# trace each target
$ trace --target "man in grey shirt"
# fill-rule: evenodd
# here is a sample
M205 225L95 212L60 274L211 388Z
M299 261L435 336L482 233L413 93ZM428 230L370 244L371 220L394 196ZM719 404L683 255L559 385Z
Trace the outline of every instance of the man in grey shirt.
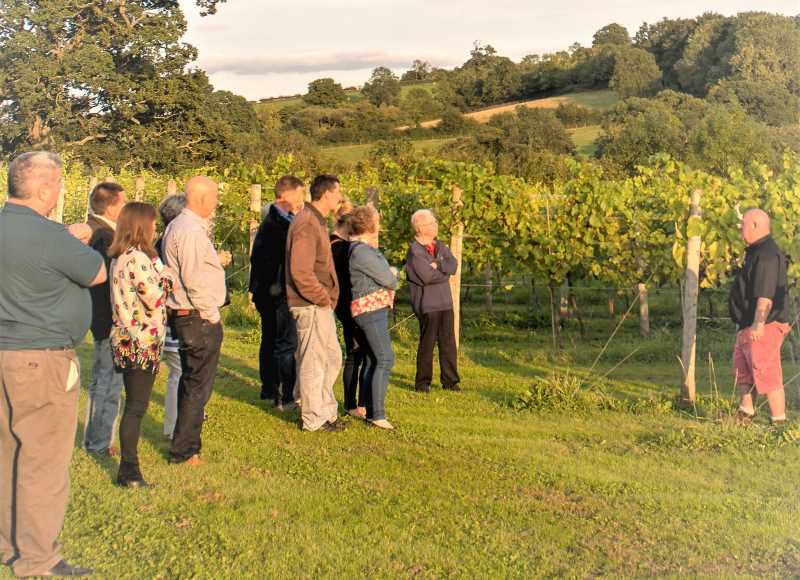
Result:
M166 263L177 275L172 292L167 301L169 320L175 338L179 341L182 372L178 390L178 413L170 453L170 462L200 465L201 435L205 407L212 393L223 336L223 331L219 309L224 304L226 292L224 271L210 237L211 217L218 204L218 185L208 177L198 176L189 180L186 185L186 208L167 227L163 241L163 252Z
M69 228L45 218L56 204L63 184L59 157L47 152L24 153L12 161L8 170L8 200L0 212L0 409L0 562L11 566L16 576L81 576L92 571L65 563L56 540L62 528L69 495L69 466L77 425L80 370L75 348L82 342L91 322L91 302L88 288L103 283L108 277L102 256L86 245L92 232L84 223Z

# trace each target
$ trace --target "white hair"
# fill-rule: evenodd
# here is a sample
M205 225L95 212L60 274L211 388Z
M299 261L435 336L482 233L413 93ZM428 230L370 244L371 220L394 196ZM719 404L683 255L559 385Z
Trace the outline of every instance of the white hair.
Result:
M429 209L419 209L412 214L411 219L411 223L412 227L416 230L419 219L425 216L429 216L434 219L436 219L434 213Z
M58 155L45 151L35 151L24 153L18 156L9 164L7 185L9 198L28 199L34 194L36 189L41 186L42 182L49 182L52 170L61 170L62 163Z

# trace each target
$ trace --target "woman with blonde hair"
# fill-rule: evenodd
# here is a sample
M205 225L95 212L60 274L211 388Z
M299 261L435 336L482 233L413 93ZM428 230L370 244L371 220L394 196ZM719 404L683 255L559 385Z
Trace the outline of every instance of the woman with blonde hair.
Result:
M339 284L340 293L335 310L336 315L342 326L345 345L345 358L343 368L344 402L346 413L360 419L366 419L366 410L367 392L370 387L365 377L367 348L366 339L360 327L356 324L350 311L352 296L349 263L349 220L354 205L348 200L344 200L335 215L335 221L330 239L333 259Z
M125 406L119 429L121 452L121 461L117 477L117 484L124 487L149 487L141 473L138 457L138 445L142 419L147 410L155 378L158 371L165 337L166 315L166 298L171 288L171 275L159 258L153 244L156 231L156 209L151 205L139 202L131 202L124 207L118 219L116 232L108 253L111 259L111 293L113 325L110 338L115 366L122 373L125 391Z
M368 347L365 376L365 380L369 386L367 404L367 421L374 426L389 430L395 429L386 418L385 401L389 380L389 375L395 360L388 328L388 314L393 305L395 291L398 285L397 269L390 266L378 248L379 230L379 216L377 211L368 205L354 208L349 218L350 246L349 266L352 289L351 314L365 336Z

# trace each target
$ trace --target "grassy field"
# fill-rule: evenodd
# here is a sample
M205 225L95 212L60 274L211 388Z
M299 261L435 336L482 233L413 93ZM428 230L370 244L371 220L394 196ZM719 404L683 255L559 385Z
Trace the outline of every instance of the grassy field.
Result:
M321 151L322 156L330 160L344 163L353 164L366 159L374 144L357 144L322 148ZM416 151L428 153L435 153L438 148L445 144L454 140L454 138L442 138L438 139L434 139L411 141Z
M476 305L467 312L460 361L465 393L455 394L435 389L426 397L412 391L416 323L404 322L394 332L398 363L392 376L386 409L398 431L389 434L354 422L342 435L306 434L297 428L295 415L282 415L258 400L256 335L248 328L228 328L217 383L204 433L204 466L191 468L166 464L167 441L161 435L165 376L161 375L144 425L142 456L144 473L157 487L144 491L124 491L113 486L114 461L95 462L79 449L74 452L72 499L63 536L67 557L97 569L97 578L458 577L714 576L763 575L778 577L800 574L800 506L794 497L800 472L797 423L782 435L770 431L762 418L751 428L671 410L668 400L676 391L680 375L675 357L680 348L674 313L663 313L654 298L652 338L643 342L636 334L636 319L628 322L592 372L588 371L616 322L593 317L586 340L579 338L572 322L567 323L564 354L553 359L547 328L528 328L525 312L502 310L492 318ZM708 393L712 375L705 363L709 351L718 363L716 378L726 398L730 392L730 327L705 325L699 344L700 387ZM555 372L587 376L571 391L569 374L544 383ZM81 350L84 384L88 383L89 345ZM637 354L603 380L604 375L638 346ZM792 396L792 416L798 414L796 397Z
M573 141L577 150L578 154L587 157L592 157L597 149L596 141L602 132L601 126L596 125L569 129Z
M321 153L323 158L342 163L353 164L366 159L374 144L356 144L322 148ZM594 154L596 147L595 141L601 133L601 126L593 125L568 130L572 137L579 155L590 157ZM411 142L417 151L428 153L434 153L443 145L453 141L457 138L426 139Z
M281 97L261 102L255 102L254 105L257 110L263 110L271 112L276 112L285 107L304 103L302 96L294 96L292 97ZM436 85L435 81L415 84L401 84L400 98L403 99L413 88L422 88L432 93ZM346 93L349 100L354 101L361 100L363 96L360 90L348 90Z

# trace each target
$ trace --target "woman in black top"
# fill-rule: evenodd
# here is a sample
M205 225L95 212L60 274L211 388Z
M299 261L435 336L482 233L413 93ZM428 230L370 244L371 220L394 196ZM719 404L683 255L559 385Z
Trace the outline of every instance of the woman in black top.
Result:
M367 383L365 373L367 342L363 332L353 319L350 309L352 298L352 290L350 281L349 260L348 218L353 206L345 201L337 212L333 232L330 237L333 260L339 283L340 291L335 313L342 326L345 344L345 359L343 371L344 397L345 408L349 415L366 420Z

